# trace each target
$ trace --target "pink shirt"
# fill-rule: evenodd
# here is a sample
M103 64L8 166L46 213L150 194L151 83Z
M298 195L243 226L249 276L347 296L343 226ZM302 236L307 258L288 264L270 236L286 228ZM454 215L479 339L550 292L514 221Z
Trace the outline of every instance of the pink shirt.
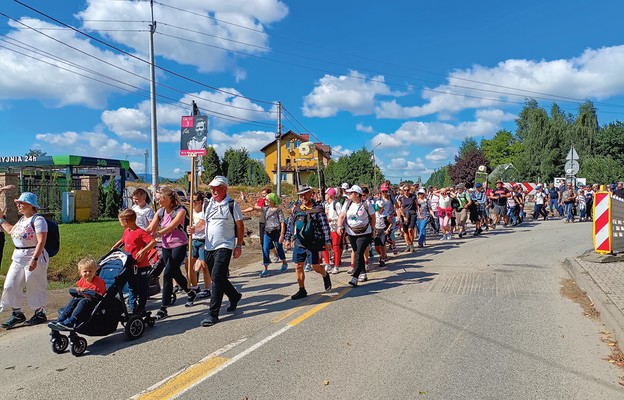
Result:
M188 238L186 234L183 230L182 226L179 227L168 233L162 236L162 247L168 249L174 248L188 244ZM171 224L172 220L171 214L167 213L164 209L163 217L160 223L160 228L166 228Z

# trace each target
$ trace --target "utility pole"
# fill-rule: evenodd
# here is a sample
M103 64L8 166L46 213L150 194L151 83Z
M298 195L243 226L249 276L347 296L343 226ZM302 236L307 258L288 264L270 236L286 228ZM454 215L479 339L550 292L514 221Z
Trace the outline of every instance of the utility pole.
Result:
M148 169L149 171L148 164L148 154L149 154L147 149L145 149L144 152L145 161L144 168L144 180L147 184L148 178L147 180Z
M149 47L150 69L150 94L151 116L151 142L152 164L152 187L154 192L152 198L155 198L155 194L158 190L159 169L158 168L158 148L157 127L156 104L156 91L155 78L154 55L154 33L156 29L156 22L154 21L153 4L153 0L150 0L151 16L151 22L149 26Z
M281 102L276 103L278 107L277 126L276 138L277 140L277 159L276 172L277 176L276 191L278 196L281 196L281 137L281 128L282 130L281 121Z

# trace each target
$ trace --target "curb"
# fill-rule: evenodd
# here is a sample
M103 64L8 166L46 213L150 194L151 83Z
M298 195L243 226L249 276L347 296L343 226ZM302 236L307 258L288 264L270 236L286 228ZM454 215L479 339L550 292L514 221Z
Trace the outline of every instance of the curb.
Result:
M564 268L572 277L580 288L587 293L594 306L600 313L600 319L604 324L613 334L616 341L620 342L624 342L624 312L616 307L616 305L611 301L607 295L599 286L587 271L574 259L566 258L564 262Z

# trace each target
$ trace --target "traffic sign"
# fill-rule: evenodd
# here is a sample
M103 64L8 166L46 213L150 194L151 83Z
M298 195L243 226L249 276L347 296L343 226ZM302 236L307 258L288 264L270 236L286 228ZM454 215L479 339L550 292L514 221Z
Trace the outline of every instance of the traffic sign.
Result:
M566 160L578 160L579 158L579 157L574 147L571 147L571 148L567 155Z
M574 175L579 172L580 166L577 160L567 160L565 164L564 168L567 174L570 175Z

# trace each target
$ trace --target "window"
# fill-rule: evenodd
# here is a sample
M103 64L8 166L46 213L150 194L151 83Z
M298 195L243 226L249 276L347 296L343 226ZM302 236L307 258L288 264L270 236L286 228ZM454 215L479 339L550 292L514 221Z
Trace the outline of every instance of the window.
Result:
M291 159L286 159L286 166L290 166L291 164Z
M287 181L287 174L283 173L281 175L281 181Z

